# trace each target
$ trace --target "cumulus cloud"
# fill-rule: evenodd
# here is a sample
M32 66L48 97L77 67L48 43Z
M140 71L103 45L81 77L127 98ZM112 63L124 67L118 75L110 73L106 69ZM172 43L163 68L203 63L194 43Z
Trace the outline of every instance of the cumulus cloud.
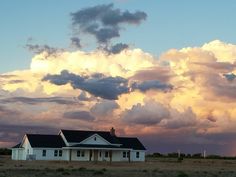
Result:
M34 73L50 73L57 74L64 70L68 70L76 74L85 74L90 75L94 73L103 73L103 74L115 77L115 76L128 77L133 75L133 74L141 69L144 69L148 67L153 67L156 61L154 57L150 54L145 52L140 49L134 49L132 50L128 49L114 55L107 55L107 53L102 50L98 50L90 52L85 52L80 50L72 52L66 52L58 53L57 56L53 56L45 57L45 54L39 54L34 56L31 63L31 71Z
M98 5L93 7L85 8L76 12L72 13L71 12L72 22L73 26L74 24L75 29L80 31L84 33L87 33L92 35L97 39L98 43L107 44L112 38L119 37L121 28L120 25L123 24L138 24L142 21L146 19L147 15L146 13L141 11L137 11L133 13L126 11L123 12L119 9L115 9L113 5L114 4L108 4L106 5Z
M170 119L166 119L162 121L161 126L164 126L166 128L175 129L179 128L192 127L196 126L197 122L197 119L195 113L191 110L193 109L189 108L183 112L180 112L174 109L171 109L170 112Z
M149 100L151 101L144 102L146 103L143 105L139 103L139 104L133 106L130 110L126 110L123 114L123 120L128 123L132 124L151 125L160 123L163 119L168 119L170 115L169 116L169 112L168 108L161 104L153 100Z
M73 88L76 89L80 89L88 92L93 95L106 99L118 99L118 96L129 91L129 89L127 85L127 80L121 77L106 77L102 75L97 75L90 78L86 77L81 77L80 75L76 75L68 72L69 71L63 70L60 75L51 75L49 74L43 78L43 81L49 81L54 84L59 85L64 85L68 83L70 83Z
M68 111L70 112L65 112L63 116L65 118L80 120L85 121L90 121L88 122L93 121L95 120L95 117L92 116L89 112L85 111Z
M97 116L104 117L111 115L112 115L112 114L114 110L119 108L119 106L115 101L111 100L103 100L99 102L94 105L93 106L90 110L91 112L92 113Z

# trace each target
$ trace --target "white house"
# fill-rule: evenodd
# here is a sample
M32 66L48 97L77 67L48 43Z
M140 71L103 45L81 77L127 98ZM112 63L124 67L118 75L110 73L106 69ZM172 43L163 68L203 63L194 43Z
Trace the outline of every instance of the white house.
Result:
M146 150L142 143L137 138L123 137L119 137L115 135L115 129L113 128L109 131L95 131L73 130L60 130L58 135L27 134L23 138L22 142L18 144L12 148L12 160L53 160L76 161L125 161L129 162L136 161L145 161L145 152Z

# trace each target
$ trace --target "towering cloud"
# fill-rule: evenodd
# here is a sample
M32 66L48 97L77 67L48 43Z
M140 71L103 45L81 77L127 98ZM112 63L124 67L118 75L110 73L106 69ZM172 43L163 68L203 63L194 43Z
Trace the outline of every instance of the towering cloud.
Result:
M203 142L209 144L230 143L231 139L227 140L215 138L224 134L235 135L236 112L235 93L236 84L235 79L236 66L234 57L229 60L228 56L233 55L228 53L234 47L230 44L213 41L200 47L190 48L184 48L179 50L173 49L163 53L158 60L150 54L144 52L140 49L132 49L128 48L117 53L110 53L98 49L92 52L75 51L73 52L65 51L45 57L45 52L37 54L32 58L31 69L6 73L0 76L1 87L0 92L0 123L6 125L31 127L29 126L47 127L55 130L55 126L52 122L59 122L57 127L68 128L105 129L112 125L120 128L124 134L138 134L147 140L154 135L158 136L158 141L165 143L175 143L199 145ZM223 54L213 49L215 45L222 50ZM15 141L17 138L11 137L11 141ZM13 132L10 129L6 131Z

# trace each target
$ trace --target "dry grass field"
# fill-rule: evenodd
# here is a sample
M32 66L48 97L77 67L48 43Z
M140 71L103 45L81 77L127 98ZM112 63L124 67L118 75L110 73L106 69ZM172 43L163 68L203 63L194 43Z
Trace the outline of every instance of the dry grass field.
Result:
M40 161L12 161L9 156L0 156L0 177L61 177L65 176L70 177L90 177L94 176L109 177L236 177L236 160L220 160L198 159L185 159L181 162L178 162L177 159L158 158L148 158L146 162L142 163L111 163L101 162L97 163L89 162L64 162L54 161L50 162Z

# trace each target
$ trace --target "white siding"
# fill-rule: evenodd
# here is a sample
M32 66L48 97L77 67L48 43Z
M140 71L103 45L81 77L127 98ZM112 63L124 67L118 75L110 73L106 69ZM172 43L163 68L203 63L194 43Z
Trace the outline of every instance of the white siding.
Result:
M33 154L36 155L36 160L69 160L68 157L69 154L68 153L69 150L63 150L59 148L34 148L33 150ZM54 151L56 150L58 151L57 156L54 156ZM46 156L43 156L43 150L46 150ZM62 150L62 156L59 156L59 150Z
M107 145L111 143L108 142L100 136L96 134L95 134L90 137L82 141L81 144L90 144L103 145Z

